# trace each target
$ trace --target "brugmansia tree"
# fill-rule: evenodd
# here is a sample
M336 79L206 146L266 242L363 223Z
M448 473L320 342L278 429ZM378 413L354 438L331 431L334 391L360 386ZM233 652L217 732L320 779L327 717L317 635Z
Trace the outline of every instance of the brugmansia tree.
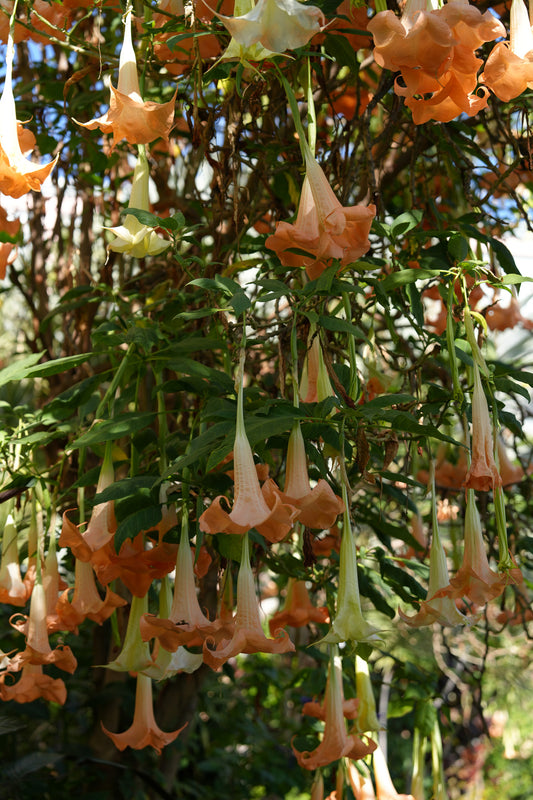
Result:
M88 797L321 798L488 798L501 768L501 735L507 757L519 755L520 713L531 714L530 634L533 533L531 399L532 323L521 307L529 287L513 257L511 234L533 230L531 122L533 31L524 0L508 0L494 8L461 0L407 0L405 4L252 0L158 0L1 0L0 35L5 56L0 133L1 404L0 729L4 740L1 797L71 798L74 791ZM526 796L531 765L506 771L506 798Z

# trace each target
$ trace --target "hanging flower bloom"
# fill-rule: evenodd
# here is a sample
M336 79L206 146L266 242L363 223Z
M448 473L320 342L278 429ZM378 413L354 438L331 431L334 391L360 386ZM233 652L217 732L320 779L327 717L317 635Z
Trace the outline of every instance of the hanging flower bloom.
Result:
M466 476L463 486L468 489L474 489L480 491L487 491L503 484L494 457L494 450L492 432L492 425L486 398L481 381L480 372L477 364L474 360L474 383L472 399L472 445L471 464Z
M526 6L523 0L512 0L510 16L510 41L497 43L487 59L481 79L496 95L501 101L508 102L521 94L528 88L533 89L533 31L531 27Z
M75 571L75 584L71 601L68 596L73 589L66 589L60 597L57 604L58 615L63 621L67 620L70 626L76 627L87 618L101 625L105 620L109 618L117 607L125 606L128 602L107 587L105 598L101 598L96 585L93 568L90 562L82 562L76 558Z
M259 45L269 52L260 57L264 58L274 53L283 53L287 50L302 47L317 33L325 22L325 16L317 6L307 5L296 0L258 0L257 4L247 13L238 16L230 17L217 13L216 15L231 34L236 43L246 48L250 48L254 45Z
M159 236L152 227L142 224L133 214L126 214L124 225L104 228L114 234L115 238L108 244L108 249L116 252L127 253L137 259L160 254L170 246L170 241ZM149 166L144 150L140 149L133 176L129 207L134 209L149 211Z
M100 118L96 118L86 123L76 123L91 130L98 128L104 133L111 133L113 137L113 148L120 140L125 139L131 144L147 144L159 138L168 141L174 115L176 92L170 101L162 104L150 101L143 102L140 92L136 58L132 40L131 27L131 7L124 17L124 39L120 57L118 85L116 90L111 84L110 110Z
M377 63L394 71L401 70L401 81L395 81L395 93L406 97L406 105L412 110L414 123L421 124L431 119L443 122L450 121L462 113L472 116L487 105L488 93L483 87L476 95L477 73L483 62L474 53L484 43L505 35L505 30L501 22L490 12L481 12L465 0L451 0L439 8L428 10L425 0L409 0L400 21L389 11L380 12L368 23L368 30L372 32L376 46L374 54Z
M0 603L7 603L17 606L24 606L31 595L32 585L23 581L21 575L19 561L17 529L13 516L10 512L0 523L3 528L2 535L2 551L0 567Z
M7 672L0 674L0 698L4 701L13 700L18 703L27 703L42 698L47 701L64 705L67 696L67 692L64 680L44 674L42 666L28 663L23 665L20 679L14 683L6 683L7 676L13 676L13 672Z
M510 459L504 442L500 436L496 436L496 443L498 458L498 462L499 472L502 479L502 486L507 486L519 482L525 478L525 473L521 464L513 464Z
M329 622L329 612L326 606L318 608L312 605L305 581L290 577L288 583L287 592L283 609L274 614L269 621L269 629L272 636L276 635L276 631L287 626L296 628L305 626L312 622L320 624Z
M29 618L20 614L21 620L15 623L13 616L10 621L13 627L26 635L26 647L24 651L17 654L12 660L13 669L18 670L27 663L38 665L53 664L60 669L73 673L77 667L77 662L70 648L65 645L61 645L52 650L49 641L47 629L46 598L40 575L33 588L31 599Z
M147 613L142 616L140 623L141 636L145 642L156 636L162 648L169 652L174 652L182 645L201 646L207 636L216 638L221 625L219 621L210 622L201 610L196 592L192 554L189 542L187 509L184 508L182 520L181 536L176 561L176 572L173 601L168 618L163 618Z
M151 746L159 755L163 747L174 741L182 730L186 727L187 723L174 732L166 733L159 728L154 718L152 692L152 680L144 674L138 673L137 680L134 717L131 727L123 733L116 734L111 732L102 724L103 731L113 742L118 749L122 751L127 747L138 750Z
M327 529L333 526L338 516L345 509L342 500L336 496L328 483L320 478L315 488L310 487L304 441L299 422L295 422L288 442L285 485L282 493L271 478L264 485L262 491L269 506L273 501L273 496L278 495L284 503L299 509L298 522L307 527L318 529Z
M508 582L507 574L500 574L492 570L489 566L481 526L481 520L476 506L474 490L469 489L467 493L467 502L465 520L464 547L463 562L456 574L450 581L450 587L442 589L437 595L455 598L466 598L472 603L480 606L501 595Z
M160 640L156 638L152 648L152 665L144 669L142 673L155 680L160 681L171 677L180 672L191 673L199 669L203 662L203 657L201 653L192 653L182 646L178 646L175 652L170 652L160 646ZM165 576L161 582L159 593L159 618L164 621L170 616L173 600L169 577ZM142 616L140 624L141 637L143 637L143 618ZM178 580L178 574L175 579Z
M427 0L408 0L399 19L394 12L388 10L377 13L368 23L367 28L374 38L374 59L380 66L395 72L407 67L420 70L436 78L442 74L452 60L454 40L449 25L427 8Z
M0 191L14 198L18 198L32 190L40 191L43 183L57 163L58 156L47 165L40 165L26 159L21 148L20 136L21 126L17 123L15 103L12 86L12 73L14 49L11 33L8 39L4 87L0 101L0 115L2 122L0 129ZM24 150L32 149L32 144L29 149L23 144ZM33 135L30 136L34 143Z
M349 516L346 489L343 485L343 499L345 505L343 523L343 529L340 554L339 579L336 614L329 633L323 638L321 642L334 643L348 642L359 643L371 643L381 641L377 630L364 619L361 605L357 569L357 554Z
M131 604L126 632L120 653L113 661L105 665L108 669L121 672L142 672L152 666L153 662L148 643L141 638L140 627L141 617L148 612L148 595L141 598L133 596Z
M323 739L315 750L298 752L292 744L293 751L300 766L309 770L317 769L345 757L356 760L362 758L376 750L376 744L367 738L366 742L354 733L348 733L343 712L342 663L336 647L331 649L325 697L325 705L326 713Z
M243 43L242 31L238 40L233 34L229 44L219 60L222 61L237 60L245 64L251 62L261 61L271 57L275 54L270 50L262 46L257 40L248 45ZM224 19L229 20L232 27L237 28L240 23L239 20L244 20L249 19L249 15L257 11L254 0L235 0L233 17L226 16L221 18L224 23ZM237 26L234 26L235 21L237 21Z
M308 340L308 348L306 352L303 364L299 390L300 390L300 400L307 403L324 401L327 397L333 397L334 394L324 360L320 338L316 330L316 326L311 324Z
M95 505L87 531L81 532L80 527L71 522L65 511L59 544L70 548L74 556L80 561L91 562L99 582L105 586L118 577L136 597L143 597L148 591L153 579L160 579L174 569L177 549L176 545L162 541L147 549L145 532L141 532L132 539L124 540L117 554L114 546L113 537L116 526L112 501ZM159 539L176 524L175 509L162 505L162 519L157 528ZM104 483L108 480L112 481L112 471L105 477L106 469L103 465L99 491L103 491ZM95 523L90 527L94 515Z
M285 267L304 267L311 280L318 278L333 259L339 259L341 267L346 267L353 263L369 250L370 244L368 237L372 221L377 210L374 205L364 206L343 207L337 199L323 171L314 157L309 147L304 142L306 170L297 217L295 223L279 222L276 227L276 232L267 238L265 243L268 248L274 250ZM290 249L296 249L306 254L291 253Z
M248 532L243 537L241 562L239 570L237 585L237 606L234 632L231 640L223 639L214 651L209 648L209 638L204 643L203 648L204 662L214 670L218 669L231 658L240 653L250 654L258 652L279 654L293 652L295 648L286 631L278 630L276 638L270 639L265 636L260 619L258 602L255 590L254 579L250 563Z
M77 624L74 619L62 617L59 610L60 600L60 591L68 591L68 586L60 576L56 547L55 524L55 511L52 517L48 550L42 568L42 581L45 593L47 614L46 615L47 630L49 634L61 631L68 631L77 632Z
M468 619L458 610L453 600L447 596L443 596L439 590L447 589L450 583L445 551L441 543L436 516L436 504L434 499L433 530L433 536L430 551L430 573L427 597L422 603L419 612L411 617L405 614L402 610L398 609L399 616L409 625L413 627L425 626L437 622L443 625L454 626L467 623Z
M288 503L284 503L278 495L272 492L265 497L261 491L251 448L245 431L243 407L243 366L244 358L241 357L237 408L236 433L233 451L234 457L234 503L231 512L224 511L221 503L223 496L217 497L199 519L199 528L207 534L226 533L243 535L253 527L270 542L278 542L284 539L292 528L294 520L299 514L298 509Z
M302 710L302 714L324 721L326 720L327 714L327 708L325 700L321 703L315 700L304 703ZM358 698L350 698L348 699L343 699L343 716L348 720L353 720L358 717L359 709L359 702Z
M353 793L355 800L375 800L376 797L372 781L368 769L364 763L362 764L362 768L367 770L363 775L352 762L347 762L348 780Z

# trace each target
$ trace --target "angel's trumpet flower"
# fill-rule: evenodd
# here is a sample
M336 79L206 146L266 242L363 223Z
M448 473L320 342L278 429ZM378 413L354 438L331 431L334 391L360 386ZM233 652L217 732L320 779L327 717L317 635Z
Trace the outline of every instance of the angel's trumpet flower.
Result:
M58 156L47 165L40 165L26 159L21 148L21 138L25 132L17 121L15 103L12 85L12 73L14 50L13 40L10 32L7 47L4 88L0 100L0 191L14 198L18 198L32 190L40 191L43 183L57 163ZM35 138L30 134L29 138L30 146L22 145L25 151L33 149Z
M174 115L175 94L169 102L161 104L150 101L143 101L140 92L136 58L132 40L131 25L131 7L124 17L124 38L120 57L118 85L116 90L111 84L110 108L102 117L96 118L86 123L77 123L91 130L98 128L103 132L113 134L113 147L123 138L131 144L147 144L159 138L168 141Z
M148 746L153 747L159 755L163 747L175 740L184 727L172 732L166 733L159 728L154 718L152 692L152 680L144 674L138 673L137 681L134 717L133 722L129 729L122 733L113 733L109 731L102 725L103 731L113 742L118 749L122 751L127 747L140 750Z

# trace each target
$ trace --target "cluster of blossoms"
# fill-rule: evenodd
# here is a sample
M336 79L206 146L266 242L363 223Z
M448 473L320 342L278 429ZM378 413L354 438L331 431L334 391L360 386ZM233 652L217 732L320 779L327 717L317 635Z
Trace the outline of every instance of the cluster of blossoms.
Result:
M150 746L159 751L184 728L165 734L153 720L152 682L207 666L216 671L241 653L289 654L296 650L287 628L321 625L329 659L324 703L307 703L302 712L325 722L322 739L314 751L293 750L300 766L313 771L340 759L360 760L373 753L374 783L364 765L360 771L350 763L349 779L355 798L413 797L396 793L375 736L379 727L366 665L358 663L357 699L344 700L338 645L379 647L387 634L367 621L359 593L356 543L351 521L352 499L342 455L331 458L331 472L341 489L342 499L325 479L310 482L305 444L299 422L295 422L289 438L283 490L255 460L244 422L244 352L237 377L236 431L233 449L233 504L222 495L206 502L197 527L207 538L224 533L243 538L234 609L231 571L227 570L219 581L217 615L211 620L199 604L197 582L211 568L208 548L190 549L189 524L193 516L185 490L178 508L167 485L161 496L162 522L115 547L117 525L112 499L96 504L88 522L72 522L72 510L65 510L58 545L69 549L75 561L75 585L62 585L55 548L55 514L46 558L41 558L40 509L34 497L31 553L23 580L19 567L14 505L3 524L0 600L22 608L30 602L29 614L12 617L12 626L25 637L25 648L2 659L0 698L24 703L39 697L65 703L65 683L42 672L50 663L72 674L77 660L67 645L50 646L49 634L76 631L86 618L101 624L131 599L128 624L120 654L106 668L137 675L135 715L131 729L122 733L106 732L120 749ZM484 65L476 53L482 45L507 35L503 25L491 12L482 13L465 0L451 0L438 9L409 0L400 19L391 11L379 11L367 24L374 41L373 57L378 65L398 73L394 86L419 125L431 120L447 122L462 114L472 116L488 105L489 89L505 101L533 86L533 38L522 0L512 0L510 44L499 42ZM439 529L438 506L439 467L431 478L432 526L427 597L413 617L398 609L402 621L414 627L437 623L454 626L472 622L472 611L501 595L509 584L519 585L523 578L507 548L502 468L505 454L498 445L485 391L490 388L485 362L467 323L467 336L473 353L471 439L458 488L466 492L466 510L463 563L451 578ZM305 135L299 137L305 170L295 222L279 221L264 243L284 267L305 272L305 280L316 280L334 263L340 271L349 268L370 250L369 236L377 207L372 203L342 206ZM122 140L138 148L129 201L130 209L149 213L149 163L146 147L157 139L167 144L173 127L176 94L165 104L142 100L132 34L132 8L123 17L124 31L117 87L112 86L108 112L79 126L113 136L111 150ZM303 527L314 531L315 557L322 557L325 533L337 548L339 569L335 608L313 606L306 581L290 577L283 607L268 621L270 637L264 631L252 567L250 532L255 531L271 548L288 549L301 558ZM215 13L232 37L222 57L250 65L307 45L327 24L321 9L292 0L260 0L256 5L236 4L234 15ZM16 199L38 189L54 168L58 156L44 166L25 158L35 142L17 120L12 87L13 35L9 36L4 90L0 102L3 115L0 137L0 191ZM172 243L132 213L118 226L107 228L113 236L107 249L139 259L162 254ZM301 403L315 403L332 394L319 336L313 336L307 349ZM492 492L497 513L500 559L497 572L489 566L475 494ZM101 495L115 483L112 444L108 442L96 492ZM180 1L159 3L159 13L173 15L185 13ZM155 584L159 592L159 614L149 613L148 593ZM179 545L169 544L164 536L181 525ZM4 228L13 237L16 224L3 217ZM71 6L65 2L61 24L65 27ZM115 581L127 589L120 594L110 588ZM13 254L10 248L5 253L3 270ZM198 19L210 18L209 9L202 9ZM166 43L163 37L156 42L161 54ZM46 18L48 3L37 9ZM465 322L471 312L465 297ZM106 589L103 600L96 582ZM175 573L173 592L169 575ZM219 56L206 50L203 57Z

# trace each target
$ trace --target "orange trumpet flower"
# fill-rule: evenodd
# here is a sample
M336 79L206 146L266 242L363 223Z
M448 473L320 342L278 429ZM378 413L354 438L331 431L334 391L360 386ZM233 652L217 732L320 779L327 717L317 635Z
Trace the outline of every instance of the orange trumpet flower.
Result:
M329 622L329 612L327 607L316 607L312 605L305 581L290 577L288 583L287 592L283 609L274 614L269 621L269 628L271 635L275 635L276 631L286 626L298 628L313 622L320 624Z
M223 496L216 497L207 510L203 512L199 520L199 528L207 534L223 533L242 534L254 528L268 540L273 543L283 540L292 528L294 520L299 514L299 510L288 503L284 503L277 493L271 492L263 494L261 490L252 451L245 431L243 408L243 376L244 356L241 358L237 408L236 433L233 450L234 460L234 503L231 512L225 511L221 504Z
M286 631L278 630L275 638L271 639L266 637L262 628L250 559L248 533L243 536L241 563L237 583L237 608L235 618L235 628L231 640L223 639L214 650L209 649L209 638L204 643L203 648L204 662L214 670L218 669L231 658L240 653L250 654L258 652L279 654L293 652L295 648Z
M129 729L122 733L112 733L102 724L103 731L113 742L118 749L122 751L127 747L139 750L151 745L159 755L163 747L174 741L182 730L186 727L187 723L174 732L166 733L159 728L154 717L152 691L152 679L140 673L138 673L137 680L134 717L133 722Z
M349 516L346 487L343 486L344 513L343 528L340 553L339 580L336 614L330 630L322 641L333 644L342 642L371 643L380 641L380 637L376 628L364 619L361 604L357 571L357 553Z
M84 123L76 122L81 126L91 130L98 128L104 133L112 133L112 148L124 138L131 144L147 144L159 138L168 141L174 115L176 92L170 101L162 104L150 101L143 101L140 92L135 52L133 46L131 28L131 8L124 17L124 39L120 57L118 85L116 90L111 84L110 108L103 116Z
M32 702L38 698L64 705L67 696L67 692L64 680L44 674L42 666L26 663L22 668L21 678L14 684L6 684L6 678L14 673L8 672L0 674L0 698L5 701L13 700L19 703L25 703Z
M0 602L24 607L31 594L32 586L30 582L23 581L20 570L18 547L17 530L13 516L10 512L2 521L2 550L0 566Z
M13 627L26 635L26 647L24 651L17 654L12 660L13 668L17 670L27 663L34 665L53 664L60 669L73 673L77 667L77 662L70 648L65 645L59 645L53 650L50 646L47 629L46 597L42 582L38 579L33 588L31 599L29 618L20 614L21 619L15 623L13 616L10 621Z
M533 89L533 30L530 23L526 6L523 0L512 0L510 16L510 41L497 43L487 59L481 79L502 101L507 102L523 93L528 87Z
M472 447L471 464L463 484L464 488L482 491L488 491L502 485L502 480L495 461L491 421L486 397L482 385L479 368L474 360L474 382L472 398Z
M507 573L501 574L493 571L489 565L482 533L480 517L476 506L474 490L470 489L467 493L467 503L465 521L464 546L463 562L456 574L450 581L450 587L441 590L442 594L454 598L467 598L472 603L480 606L501 595L505 587L509 581Z
M421 627L437 622L443 625L454 626L467 623L468 619L458 610L454 602L446 593L450 584L445 552L439 535L435 506L433 517L433 534L430 551L430 573L428 589L426 600L421 603L420 611L411 617L407 615L399 608L398 613L404 622L413 627Z
M324 479L320 479L314 488L310 487L304 441L299 422L295 422L288 443L285 485L282 493L271 478L263 485L263 493L269 505L273 500L273 496L278 496L284 503L299 509L298 522L309 528L327 529L333 526L338 516L344 509L344 504Z
M376 800L415 800L412 794L401 794L397 792L392 782L386 759L382 750L378 745L373 754L372 760L373 762L374 776L376 787Z
M156 636L162 648L169 652L174 652L182 645L201 646L207 636L216 637L221 625L221 621L210 622L201 610L196 592L193 560L188 535L188 524L187 509L184 507L183 513L180 543L176 559L176 572L172 605L167 619L161 619L152 614L143 614L140 623L141 636L145 642Z
M87 618L101 625L105 620L109 618L117 607L125 606L127 601L112 591L107 586L105 598L101 598L96 585L93 567L90 562L82 562L76 558L75 569L75 580L74 593L71 601L68 596L73 589L66 589L59 598L57 605L58 615L63 620L67 620L69 624L69 629L74 628Z
M275 251L283 265L290 267L304 267L310 279L316 279L334 259L340 259L340 267L348 267L369 250L370 244L368 236L376 211L375 205L343 207L336 197L323 171L314 157L308 145L304 143L306 169L297 216L295 223L278 222L275 233L267 238L265 245ZM304 254L292 253L291 249L304 250Z
M314 751L298 751L292 746L293 751L300 766L309 770L314 770L346 757L356 760L362 758L376 750L376 744L369 739L365 741L353 733L348 733L343 712L342 664L336 647L331 649L325 698L325 706L326 712L323 739Z

